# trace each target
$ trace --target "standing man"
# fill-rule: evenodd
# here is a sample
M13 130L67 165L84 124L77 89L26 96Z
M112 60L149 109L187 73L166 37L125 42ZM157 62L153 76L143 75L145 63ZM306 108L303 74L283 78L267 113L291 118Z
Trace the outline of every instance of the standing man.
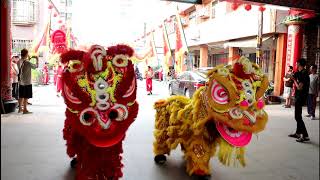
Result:
M163 69L161 65L158 72L159 72L159 81L163 81Z
M319 89L319 78L317 73L316 75L317 70L317 66L315 65L311 65L310 70L311 74L309 76L310 80L310 84L308 97L307 104L308 115L305 117L311 117L311 120L315 120L317 118L315 118L316 100L318 95Z
M12 96L17 100L19 99L19 95L18 88L19 87L18 80L19 69L18 66L19 57L16 55L15 54L12 58L11 70L11 74L12 90Z
M32 113L27 110L28 99L31 98L32 98L32 92L31 73L31 69L34 69L38 67L38 57L33 57L36 58L36 64L32 64L30 61L30 60L27 49L22 49L21 52L21 59L18 63L19 71L19 109L18 113L23 112L23 114L25 114Z
M146 86L147 92L150 92L146 95L151 95L152 93L152 80L154 73L153 74L153 70L150 65L149 67L148 65L148 69L145 74L146 80Z
M45 62L45 63L42 70L43 74L43 83L44 85L48 85L49 79L49 75L48 62Z
M291 108L292 100L292 96L293 82L292 78L293 74L293 67L291 66L289 66L289 69L287 73L286 73L284 78L283 79L285 84L284 89L283 98L285 98L285 103L284 107L287 108Z
M295 92L295 119L297 123L297 126L296 131L294 134L290 134L289 137L297 138L296 142L300 142L309 141L308 133L303 120L302 117L302 106L305 104L307 95L308 95L310 79L309 78L308 72L305 68L306 64L306 60L302 58L297 61L297 70L298 70L293 76L292 80L294 81L294 85L296 89Z

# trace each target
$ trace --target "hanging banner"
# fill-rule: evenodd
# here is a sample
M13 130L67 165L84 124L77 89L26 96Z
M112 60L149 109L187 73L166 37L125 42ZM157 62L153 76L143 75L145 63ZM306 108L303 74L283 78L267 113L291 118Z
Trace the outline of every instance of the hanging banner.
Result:
M297 24L290 24L288 27L287 49L286 59L286 63L285 72L287 72L290 65L291 66L296 67L296 63L297 61L301 56L302 36L302 32L301 25Z

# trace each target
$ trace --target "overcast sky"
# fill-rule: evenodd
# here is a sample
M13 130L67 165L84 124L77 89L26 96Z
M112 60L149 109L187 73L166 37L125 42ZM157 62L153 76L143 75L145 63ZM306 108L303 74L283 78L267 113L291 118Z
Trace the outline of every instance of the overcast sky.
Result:
M95 43L103 45L107 45L114 42L118 43L131 41L140 37L143 35L144 26L144 22L147 22L147 26L155 23L159 24L165 15L166 12L162 10L166 2L158 0L83 0L74 0L72 10L73 14L72 17L73 31L75 35L79 40L80 44L85 43Z

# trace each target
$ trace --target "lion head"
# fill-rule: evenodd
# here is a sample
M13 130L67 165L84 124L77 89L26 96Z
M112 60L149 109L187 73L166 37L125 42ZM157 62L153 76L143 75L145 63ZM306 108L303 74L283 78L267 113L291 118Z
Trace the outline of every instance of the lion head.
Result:
M218 132L225 140L234 146L241 147L247 145L250 141L253 133L257 133L263 130L267 121L267 114L263 109L265 105L264 100L262 97L268 86L268 79L261 71L258 65L250 62L246 57L240 57L233 66L229 65L226 66L222 65L216 67L208 73L209 80L209 84L205 89L201 97L207 111L210 120L214 121Z
M88 52L76 50L71 50L61 55L61 62L66 65L62 77L64 83L63 88L63 97L67 106L66 115L71 123L72 128L77 134L86 138L90 144L100 147L108 147L117 143L123 139L126 131L137 115L138 111L138 105L136 101L136 80L133 65L130 59L133 53L133 49L125 45L120 45L109 47L105 49L101 46L97 45L93 45Z

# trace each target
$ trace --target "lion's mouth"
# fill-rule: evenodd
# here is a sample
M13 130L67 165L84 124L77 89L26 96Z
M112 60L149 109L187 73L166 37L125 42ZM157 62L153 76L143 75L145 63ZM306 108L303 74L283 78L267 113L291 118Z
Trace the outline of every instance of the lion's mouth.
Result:
M224 139L230 144L236 147L241 147L245 146L251 141L252 133L247 132L243 131L238 131L229 127L226 125L220 122L216 122L216 127L219 133L223 139Z

